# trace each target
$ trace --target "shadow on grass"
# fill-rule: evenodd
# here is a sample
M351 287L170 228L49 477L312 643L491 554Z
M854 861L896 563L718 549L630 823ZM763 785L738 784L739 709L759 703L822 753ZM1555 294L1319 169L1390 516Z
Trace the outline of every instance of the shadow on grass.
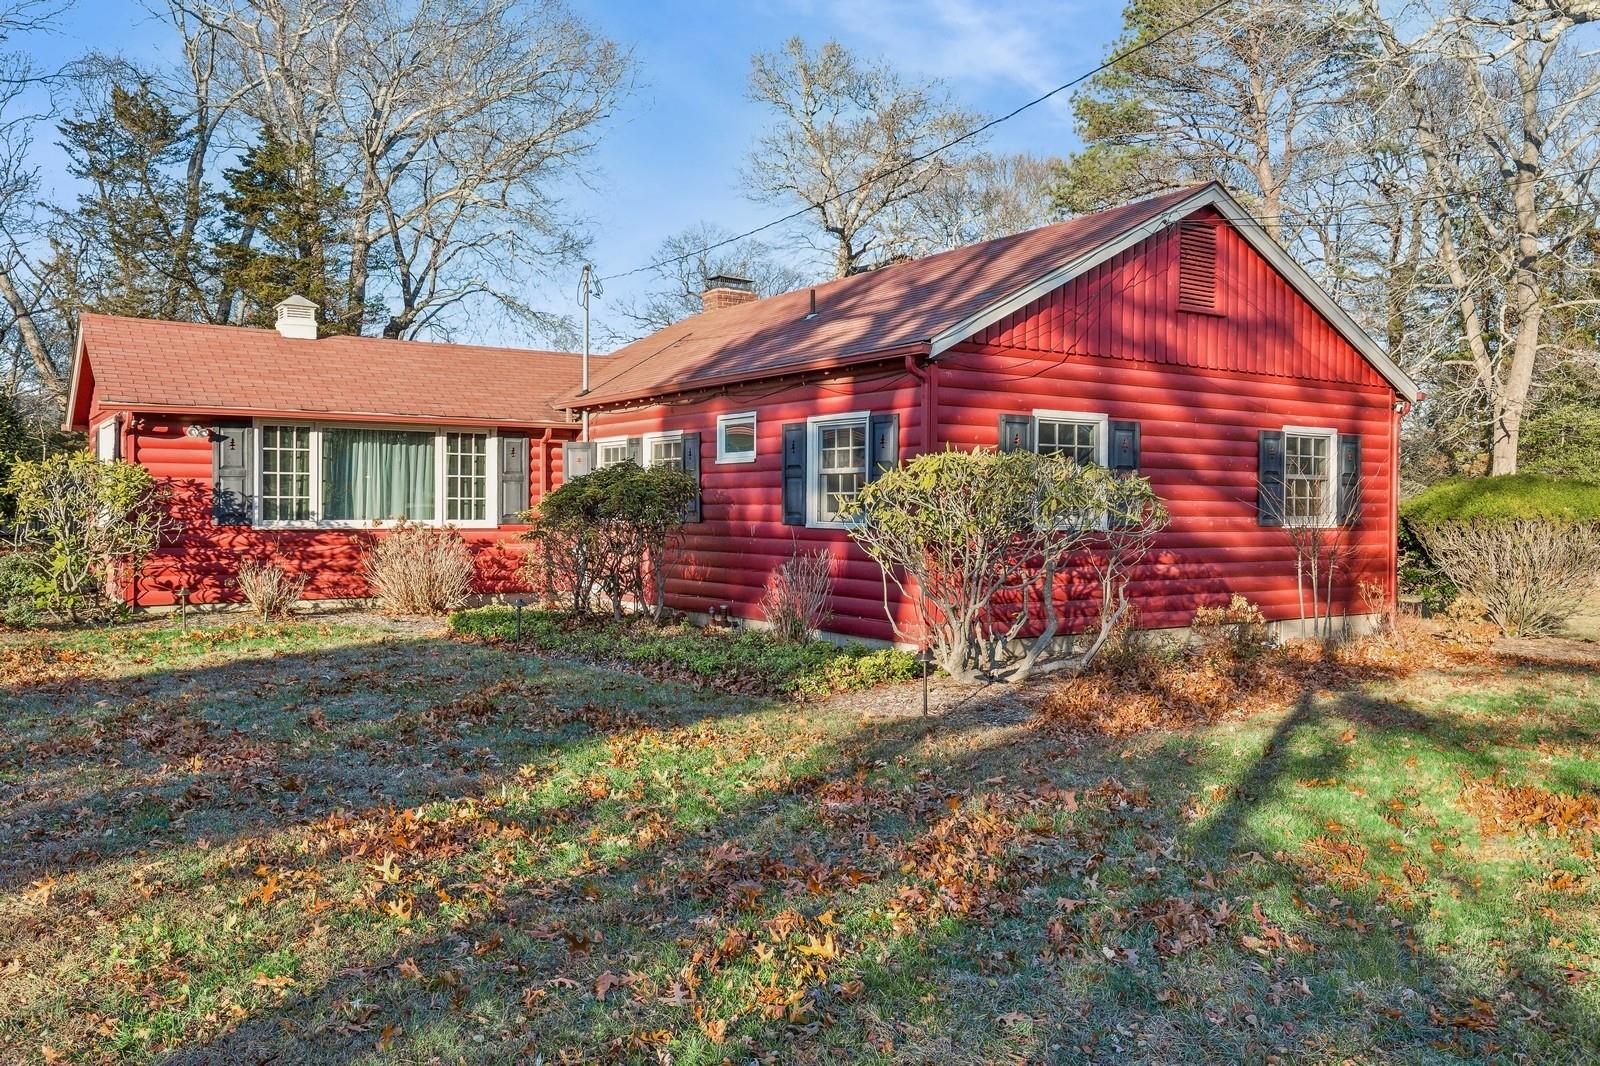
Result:
M1166 1061L1282 1054L1429 1054L1434 1043L1467 1054L1551 1051L1532 1022L1485 1031L1458 1003L1506 990L1411 935L1416 916L1371 887L1332 890L1253 822L1305 780L1327 781L1357 771L1343 729L1358 729L1378 751L1409 741L1450 748L1453 763L1483 777L1498 768L1492 751L1465 749L1472 723L1353 692L1322 701L1305 694L1235 774L1193 756L1159 759L1142 785L1114 745L1086 740L1076 747L959 713L928 725L914 718L807 723L806 712L443 640L392 640L382 644L179 670L72 691L16 691L23 713L5 730L0 785L15 798L0 826L8 890L50 872L70 888L133 857L157 859L196 845L248 850L225 874L230 897L262 884L252 865L326 867L325 879L382 861L382 850L317 852L314 826L341 811L384 832L395 811L438 801L428 824L471 816L488 836L457 840L438 891L471 904L432 902L418 885L416 919L387 922L370 906L287 923L285 951L297 977L279 1002L265 997L198 1040L173 1032L170 1063L344 1061L356 1058L511 1060L536 1054L653 1061L664 1031L680 1062L773 1050L785 1061L894 1059L976 1061L1014 1053L1045 1061ZM787 987L795 961L732 959L714 973L693 961L740 928L755 937L793 909L811 935L829 913L858 955L813 963L828 972ZM1504 933L1519 985L1547 1017L1567 1020L1584 1012L1530 930ZM1236 907L1210 943L1167 954L1158 906L1178 895ZM1289 926L1301 891L1329 914L1363 928L1302 922L1315 951L1241 949L1239 938ZM338 957L313 961L299 938L324 923ZM4 939L47 933L49 919L6 916ZM1220 803L1188 825L1175 808L1222 787ZM1027 831L974 830L990 804ZM1596 1048L1593 1031L1573 1031L1555 1053ZM718 1016L731 1022L723 1047L704 1034ZM690 762L651 761L670 742ZM534 842L505 859L500 838ZM256 909L305 906L305 892ZM768 988L799 999L762 1002ZM634 827L660 824L647 843ZM704 985L676 986L692 970Z

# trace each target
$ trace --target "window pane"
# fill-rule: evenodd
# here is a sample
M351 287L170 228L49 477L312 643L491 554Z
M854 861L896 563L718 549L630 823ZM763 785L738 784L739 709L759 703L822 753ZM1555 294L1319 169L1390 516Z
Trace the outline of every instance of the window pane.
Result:
M1331 485L1329 461L1330 441L1326 435L1304 435L1286 434L1285 442L1285 516L1291 523L1313 524L1328 521Z
M302 522L311 520L309 471L310 455L310 428L302 426L263 426L261 430L261 513L264 521Z
M483 521L487 514L487 468L488 438L486 434L450 433L446 435L446 521Z
M605 467L618 464L628 458L628 444L624 441L600 444L598 450L598 466Z
M819 520L836 521L843 507L854 499L865 483L867 430L862 423L823 425L818 431Z
M649 465L668 465L677 467L681 469L683 465L683 446L681 438L672 439L657 439L652 441L650 454L648 458Z
M722 439L719 452L719 457L751 455L756 451L754 419L742 419L724 423L722 427Z
M1055 420L1041 418L1038 425L1038 450L1040 454L1063 453L1080 465L1095 465L1098 460L1097 438L1100 425L1096 422Z
M386 430L334 429L323 431L323 510L327 519L368 521L404 518L429 522L435 517L434 438L430 433Z

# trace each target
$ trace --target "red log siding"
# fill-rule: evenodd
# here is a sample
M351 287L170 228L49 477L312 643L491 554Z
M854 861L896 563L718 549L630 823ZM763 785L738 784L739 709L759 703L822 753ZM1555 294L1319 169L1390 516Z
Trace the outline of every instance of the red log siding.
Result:
M1216 266L1216 314L1177 312L1179 239L1177 227L1169 227L984 330L971 340L981 346L1032 352L1089 354L1148 363L1291 378L1299 382L1321 382L1389 389L1383 378L1340 333L1228 224L1219 224Z
M702 433L702 522L686 526L681 562L673 568L667 584L670 605L695 612L726 603L739 618L760 619L759 603L770 571L791 556L796 544L803 550L827 547L835 557L832 630L845 635L877 639L893 638L884 612L880 571L842 530L783 525L781 509L782 426L815 416L865 411L899 414L901 455L914 454L923 441L919 381L901 363L828 381L784 387L762 386L681 406L654 405L633 410L591 413L589 440L670 430ZM717 415L757 411L757 458L753 463L719 464L716 460L716 423Z
M305 594L308 599L363 597L369 593L359 571L363 546L382 531L346 530L267 530L211 524L212 453L209 440L185 436L184 425L207 418L175 419L168 416L143 416L125 437L124 458L142 464L172 489L171 513L178 526L175 538L150 559L134 593L139 607L175 604L180 588L188 588L193 603L236 602L241 599L234 581L240 561L251 559L273 561L291 573L310 575ZM461 530L476 559L475 591L482 594L506 594L527 591L518 574L522 553L518 527ZM536 502L560 474L560 445L540 441L541 430L532 430L530 450L530 501ZM568 438L576 431L557 431Z
M1234 231L1223 224L1218 235L1215 314L1178 312L1177 236L1170 228L943 354L933 368L934 447L993 447L1000 413L1051 409L1095 412L1142 423L1141 468L1171 510L1172 522L1130 585L1142 625L1153 628L1185 626L1200 605L1225 603L1236 591L1253 599L1272 620L1299 617L1292 547L1284 531L1256 523L1257 432L1294 424L1362 435L1364 517L1353 535L1354 559L1336 586L1335 613L1364 613L1356 581L1391 582L1394 566L1394 392L1368 362ZM687 532L686 559L668 581L670 605L691 611L726 602L740 617L755 618L767 573L790 554L792 537L804 547L828 544L837 558L832 630L849 635L888 638L878 570L842 533L781 524L781 426L810 416L868 409L900 412L902 457L921 451L923 387L907 370L848 376L823 384L779 388L753 398L719 397L686 404L591 415L590 440L670 429L701 431L704 521ZM758 412L758 461L741 467L715 464L715 415L753 409ZM1090 620L1093 608L1069 616L1075 625ZM1084 588L1074 602L1092 603L1093 590Z

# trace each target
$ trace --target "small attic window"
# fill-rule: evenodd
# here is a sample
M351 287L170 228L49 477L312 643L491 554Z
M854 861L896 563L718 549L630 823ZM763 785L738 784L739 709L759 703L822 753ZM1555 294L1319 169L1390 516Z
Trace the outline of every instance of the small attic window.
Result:
M1216 269L1217 227L1211 222L1199 220L1184 220L1179 223L1179 251L1178 310L1214 314L1220 313L1216 301Z

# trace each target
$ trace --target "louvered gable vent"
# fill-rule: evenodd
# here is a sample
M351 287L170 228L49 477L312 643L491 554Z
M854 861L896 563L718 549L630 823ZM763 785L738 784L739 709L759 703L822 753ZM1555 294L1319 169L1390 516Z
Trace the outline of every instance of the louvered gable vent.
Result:
M1197 220L1185 220L1179 223L1179 310L1212 313L1218 313L1216 301L1216 270L1217 228L1212 222Z

